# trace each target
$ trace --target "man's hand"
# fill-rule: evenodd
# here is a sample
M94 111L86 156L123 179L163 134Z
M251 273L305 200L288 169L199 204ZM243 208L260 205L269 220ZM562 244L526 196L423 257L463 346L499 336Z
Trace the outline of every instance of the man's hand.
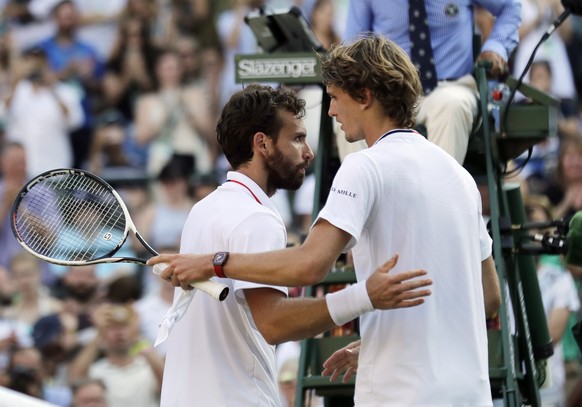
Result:
M208 280L215 275L212 263L212 255L173 254L162 254L148 260L147 265L150 266L164 262L167 266L160 274L160 278L167 281L171 281L173 286L180 286L185 290L192 290L190 283Z
M342 373L345 373L342 379L342 383L347 383L356 372L358 365L358 359L361 342L358 340L334 352L323 364L324 369L322 372L322 376L327 376L331 375L330 382L334 382Z
M398 254L394 254L393 257L381 266L367 279L366 286L369 297L375 309L383 309L406 308L421 305L424 301L424 297L431 295L431 291L427 289L423 290L418 289L432 285L432 279L418 279L428 273L424 270L417 270L401 272L397 274L390 274L389 271L393 269L397 263L398 259Z
M484 51L478 56L477 61L490 61L492 65L490 72L491 77L497 78L503 81L509 72L507 62L503 57L496 53L492 51Z

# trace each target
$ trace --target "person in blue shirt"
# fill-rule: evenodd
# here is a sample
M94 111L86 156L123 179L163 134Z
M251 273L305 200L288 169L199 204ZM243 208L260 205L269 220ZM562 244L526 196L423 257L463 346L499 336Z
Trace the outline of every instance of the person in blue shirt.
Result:
M55 5L52 12L52 16L56 26L56 33L39 44L46 54L50 68L56 73L58 79L75 87L81 96L85 116L83 126L72 133L72 139L74 154L74 167L82 167L88 156L89 140L91 136L92 116L91 96L99 89L104 70L104 65L97 52L92 46L79 39L77 35L77 30L79 22L79 13L73 1L69 0L62 0Z
M490 73L492 77L499 77L508 72L507 61L518 42L518 31L521 21L521 4L519 0L486 0L482 1L464 0L453 2L449 0L432 0L425 3L430 43L432 47L433 60L438 82L435 88L427 92L421 102L416 122L426 127L428 139L450 153L462 165L465 158L469 138L478 109L478 99L476 82L472 74L476 53L473 48L473 41L475 29L474 13L477 6L491 13L496 18L490 33L483 41L477 60L489 60L492 65ZM423 0L350 0L348 7L348 17L343 39L350 41L362 32L373 32L381 34L393 41L411 55L409 7L414 7Z

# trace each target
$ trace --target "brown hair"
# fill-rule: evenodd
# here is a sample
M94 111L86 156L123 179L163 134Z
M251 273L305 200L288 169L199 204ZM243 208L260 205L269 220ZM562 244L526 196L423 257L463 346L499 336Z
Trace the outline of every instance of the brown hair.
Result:
M379 35L371 33L363 33L353 42L333 46L328 54L322 57L323 82L326 86L331 85L339 88L346 92L356 101L362 99L364 89L369 89L382 106L386 114L400 126L405 127L414 127L418 106L419 99L422 94L422 88L417 70L406 53L393 42Z
M299 99L294 91L284 88L274 89L268 86L256 84L251 84L244 89L234 94L224 107L216 128L217 140L232 168L236 169L252 159L253 152L252 148L254 135L260 131L276 141L283 124L278 111L285 110L290 112L301 119L305 114L305 100Z

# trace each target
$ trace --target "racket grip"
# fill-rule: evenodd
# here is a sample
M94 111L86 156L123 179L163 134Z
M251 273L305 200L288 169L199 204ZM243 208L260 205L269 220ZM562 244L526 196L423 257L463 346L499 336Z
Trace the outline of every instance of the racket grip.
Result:
M209 280L205 281L196 282L191 284L192 287L197 289L206 293L214 298L219 301L223 301L228 295L229 291L229 287L227 285L214 281ZM154 265L152 272L159 276L167 266L165 263L161 263Z
M203 281L192 283L191 286L197 289L206 293L211 296L217 300L222 301L227 297L229 292L229 288L227 285L214 281L207 280L209 281Z

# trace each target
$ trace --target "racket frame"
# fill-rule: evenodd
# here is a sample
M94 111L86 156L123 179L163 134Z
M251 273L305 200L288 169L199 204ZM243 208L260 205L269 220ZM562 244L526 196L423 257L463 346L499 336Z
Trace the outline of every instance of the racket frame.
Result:
M111 185L101 178L94 174L83 170L70 168L61 168L44 172L34 178L24 185L18 194L12 206L11 213L11 225L14 236L21 246L27 251L33 255L47 262L65 266L79 266L96 264L125 262L146 265L147 259L132 257L111 257L120 250L127 240L130 230L136 237L144 247L148 251L154 256L159 255L139 233L130 215L127 207L118 193ZM120 207L125 218L125 225L123 237L115 247L106 254L91 260L65 260L57 259L40 254L31 248L24 242L16 225L17 221L17 212L21 202L28 192L37 184L47 179L64 174L69 174L85 176L94 180L103 186L113 195ZM207 293L216 299L222 301L228 296L229 289L227 285L211 280L192 283L191 286Z

